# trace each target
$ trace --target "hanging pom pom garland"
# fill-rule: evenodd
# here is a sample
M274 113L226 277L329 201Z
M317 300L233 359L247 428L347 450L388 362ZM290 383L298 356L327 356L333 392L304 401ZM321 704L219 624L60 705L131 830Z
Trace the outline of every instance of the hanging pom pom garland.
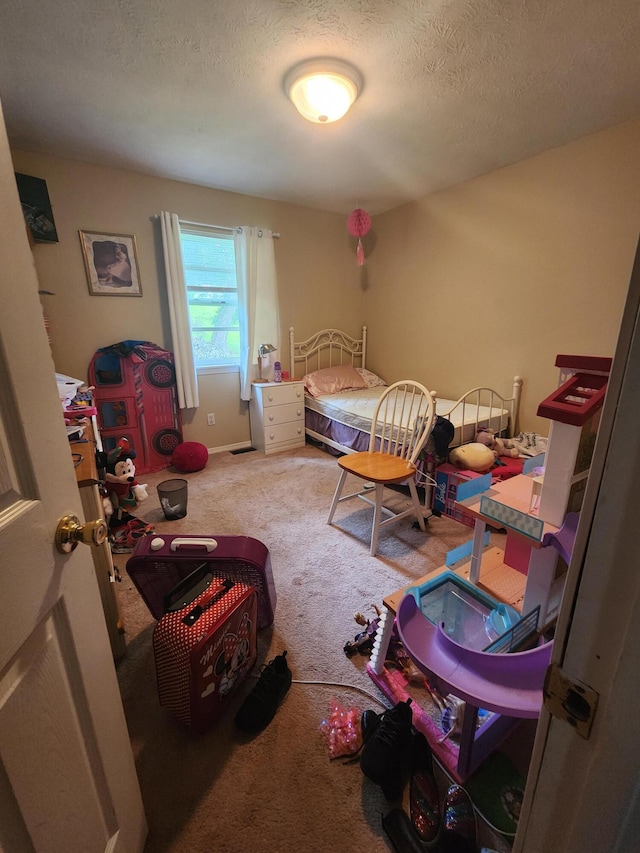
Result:
M347 227L350 235L358 238L356 257L358 266L363 266L365 261L364 252L361 238L367 234L371 226L371 218L365 210L360 208L356 208L350 214L347 221Z

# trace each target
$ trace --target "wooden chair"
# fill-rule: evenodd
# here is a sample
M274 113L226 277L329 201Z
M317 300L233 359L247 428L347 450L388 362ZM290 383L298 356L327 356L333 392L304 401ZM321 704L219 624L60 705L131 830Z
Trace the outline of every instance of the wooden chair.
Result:
M342 470L332 502L327 522L331 525L338 503L357 497L374 507L370 549L370 554L375 557L380 529L412 514L417 520L422 531L426 530L424 516L414 480L417 460L431 432L435 415L435 406L433 396L423 385L414 381L404 380L388 386L381 395L374 414L368 451L347 454L337 460ZM383 504L384 490L387 485L408 485L413 506L397 513ZM366 482L356 491L343 496L342 492L348 473Z

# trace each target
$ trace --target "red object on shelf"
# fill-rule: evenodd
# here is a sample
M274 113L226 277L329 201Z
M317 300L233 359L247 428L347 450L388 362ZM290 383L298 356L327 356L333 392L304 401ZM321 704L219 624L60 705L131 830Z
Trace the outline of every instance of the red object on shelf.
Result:
M577 373L541 402L536 415L574 426L582 426L602 407L608 383L608 376L585 373Z

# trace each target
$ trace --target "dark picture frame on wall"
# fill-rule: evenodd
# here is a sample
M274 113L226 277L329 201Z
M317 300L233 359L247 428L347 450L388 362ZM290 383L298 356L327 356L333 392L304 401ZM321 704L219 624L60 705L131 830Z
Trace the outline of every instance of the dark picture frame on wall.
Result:
M121 296L142 296L142 289L140 279L135 236L79 230L79 235L84 259L89 291L90 295Z
M43 179L20 173L15 173L16 182L25 222L35 242L59 242L52 211L46 181Z

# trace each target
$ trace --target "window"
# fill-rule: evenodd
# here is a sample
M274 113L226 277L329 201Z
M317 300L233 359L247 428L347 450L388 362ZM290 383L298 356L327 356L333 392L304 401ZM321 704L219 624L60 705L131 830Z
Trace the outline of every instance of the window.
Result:
M194 358L196 368L223 365L240 365L240 333L234 240L232 234L188 228L182 226L180 236Z

